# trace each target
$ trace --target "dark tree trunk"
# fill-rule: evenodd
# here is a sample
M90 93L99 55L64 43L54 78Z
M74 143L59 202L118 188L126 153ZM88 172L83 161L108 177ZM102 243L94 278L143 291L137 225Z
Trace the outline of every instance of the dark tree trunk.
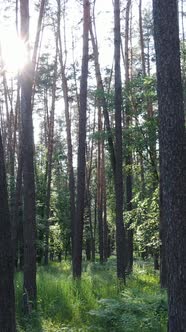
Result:
M156 253L154 255L154 268L155 272L157 270L159 270L159 255L160 254Z
M167 236L166 254L168 273L168 331L173 332L177 331L182 332L186 331L186 243L185 239L186 235L186 224L185 220L186 212L186 206L185 197L186 185L185 130L183 100L180 63L180 56L179 33L177 0L154 0L153 4L155 43L157 63L157 77L160 127L159 132L160 158L160 169L162 198L163 206L159 206L163 211L163 227L165 227Z
M24 291L28 296L29 301L36 302L36 238L35 193L34 164L33 160L34 156L33 128L32 117L31 99L32 93L32 66L29 57L29 48L28 51L28 62L24 67L21 74L21 106L22 128L23 164L23 177L24 215ZM21 26L21 36L27 48L28 47L29 37L29 0L20 0Z
M68 154L67 152L68 164L69 185L70 197L70 202L71 224L71 228L72 252L73 250L73 238L74 228L75 208L75 182L74 178L73 157L72 145L71 130L71 121L69 111L69 99L68 86L67 79L65 71L65 66L64 64L63 53L61 36L60 25L60 14L61 8L60 1L62 0L58 0L58 24L59 52L59 58L61 69L62 86L64 102L65 112L66 128L67 142Z
M13 272L13 256L11 240L11 228L9 211L8 204L8 197L6 181L6 175L5 170L3 149L1 135L0 133L0 295L0 331L12 332L16 332L15 319L15 300L14 295Z
M77 198L76 213L74 230L74 234L73 243L74 241L73 249L73 278L80 278L82 270L82 253L83 231L84 202L85 190L85 159L86 137L86 128L87 94L87 89L88 67L88 37L89 33L90 13L90 5L88 0L84 0L83 3L84 14L83 31L83 50L82 67L80 87L80 98L79 121L79 135L78 158L77 181Z
M98 198L97 200L98 206L97 210L98 214L98 220L99 238L99 250L100 262L102 265L104 258L104 254L103 249L104 251L103 242L103 181L102 162L102 140L101 136L102 130L101 108L99 106L98 111L98 131L99 135L98 142L98 153L97 172L97 188Z
M160 280L161 288L166 288L167 286L167 269L166 250L166 227L165 220L163 216L163 199L162 184L161 175L160 177L160 198L159 202L160 208Z
M22 176L23 162L22 157L21 144L19 153L18 164L17 176L16 183L15 197L14 206L14 210L12 224L12 235L13 253L14 259L16 259L17 243L18 233L17 235L18 230L19 220L20 208L22 211Z
M91 259L91 240L92 239L88 238L86 240L86 255L87 261L90 261Z
M128 134L128 144L126 154L126 164L127 168L126 181L126 205L127 211L131 211L132 209L132 158L132 154L130 146L130 138ZM131 4L131 0L128 0L127 5L126 11L125 34L125 60L126 64L125 69L125 83L127 89L129 84L130 79L129 74L129 34L130 36L129 29L130 14ZM133 267L133 230L128 229L130 230L127 230L127 266L128 272L131 272ZM131 123L130 111L129 106L129 101L127 97L126 98L126 128L128 131ZM130 223L129 226L130 228Z
M17 241L18 239L18 257L19 263L18 267L20 271L23 271L24 265L24 244L23 227L23 220L22 209L21 209L19 217L18 234Z
M115 178L115 184L116 206L116 241L117 263L117 277L125 281L126 255L126 246L125 231L123 219L123 184L122 161L122 137L121 116L122 98L121 79L120 56L121 43L120 28L120 0L114 0L114 30L115 66L115 132L116 139L115 146L115 157L116 161Z
M107 255L108 259L111 255L111 240L110 233L108 233L108 244Z

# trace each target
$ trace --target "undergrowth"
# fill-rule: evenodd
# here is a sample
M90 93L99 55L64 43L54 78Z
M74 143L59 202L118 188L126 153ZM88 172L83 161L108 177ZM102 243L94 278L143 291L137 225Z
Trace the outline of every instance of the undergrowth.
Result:
M167 316L167 304L165 292L160 291L158 277L148 265L142 265L136 264L132 275L128 277L126 286L118 286L115 273L116 269L115 264L115 259L110 259L109 262L102 266L98 263L90 263L84 265L84 270L81 281L74 281L71 274L70 263L66 262L58 263L53 263L47 267L39 267L37 275L38 299L37 311L33 312L29 317L24 317L22 313L22 276L19 272L16 277L16 302L17 312L18 332L89 332L103 331L118 332L163 332L167 330L166 326Z

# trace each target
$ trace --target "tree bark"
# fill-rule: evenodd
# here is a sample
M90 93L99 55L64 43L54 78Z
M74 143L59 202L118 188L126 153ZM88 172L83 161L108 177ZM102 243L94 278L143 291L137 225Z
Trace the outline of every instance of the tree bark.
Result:
M58 0L58 27L59 49L59 58L61 69L62 86L64 102L65 112L66 128L67 142L68 154L67 152L68 164L69 186L70 195L71 221L71 229L72 235L71 233L72 243L72 252L73 250L73 241L74 229L75 207L75 182L74 178L73 157L72 147L71 128L71 123L69 111L69 102L68 87L67 78L65 72L65 67L63 57L63 53L61 36L60 25L60 0Z
M11 228L9 211L8 204L8 197L6 181L6 174L5 169L3 148L2 144L1 133L0 134L0 203L0 265L0 295L0 331L12 332L16 332L15 317L15 301L14 294L13 271L13 256L11 240Z
M132 153L130 149L130 138L128 134L128 148L126 152L126 164L127 168L126 181L126 205L127 211L131 211L132 209ZM126 11L125 26L125 61L126 65L125 70L125 84L127 90L129 83L130 79L129 70L129 22L130 18L131 0L128 0L127 5ZM133 230L129 229L127 231L127 267L129 272L131 272L133 267ZM129 103L128 97L126 97L126 129L129 130L131 122ZM130 223L129 226L130 228Z
M32 88L32 66L29 57L29 50L28 46L29 38L29 0L20 0L21 26L21 37L28 49L28 55L27 63L22 70L20 79L21 81L21 107L22 129L23 157L23 182L24 186L23 190L24 202L24 291L28 298L28 301L36 302L36 224L35 189L34 166L34 148L33 133L32 110L31 104ZM27 312L29 309L25 307ZM28 308L28 303L26 305Z
M153 0L154 29L157 66L157 79L159 112L159 121L160 125L159 132L160 160L160 171L163 208L163 221L166 228L167 240L166 252L169 254L166 257L167 261L168 275L168 331L173 332L178 331L182 332L186 331L186 243L185 239L186 233L186 225L185 221L186 211L185 197L186 193L186 167L185 132L183 99L180 62L179 27L178 22L178 13L177 0Z
M99 239L99 250L100 262L102 265L104 258L104 254L103 249L104 251L103 234L103 176L102 153L102 144L103 144L101 136L102 132L102 124L101 113L101 109L102 108L98 107L98 131L99 135L98 142L98 153L97 172L97 189L98 197L97 201L98 205L97 212L98 210L98 219Z
M166 228L165 220L163 214L163 199L162 184L161 175L160 178L160 198L159 202L160 210L160 231L159 229L160 235L160 282L161 288L166 288L167 286L167 269L166 250L166 232L167 226Z
M88 40L90 19L90 5L88 0L84 0L83 3L83 49L82 66L80 88L80 98L79 121L79 135L78 158L77 181L77 195L76 212L74 232L73 259L73 278L80 278L82 270L82 254L83 232L83 225L84 207L85 185L85 159L86 137L86 124L87 102L87 90L88 68L88 56L89 44Z
M115 67L115 140L116 138L115 147L115 157L116 161L115 178L115 184L116 206L116 241L117 263L117 277L125 282L126 255L125 231L123 219L123 184L122 161L122 135L121 118L122 96L121 79L120 56L121 43L120 28L120 0L114 0L114 45Z

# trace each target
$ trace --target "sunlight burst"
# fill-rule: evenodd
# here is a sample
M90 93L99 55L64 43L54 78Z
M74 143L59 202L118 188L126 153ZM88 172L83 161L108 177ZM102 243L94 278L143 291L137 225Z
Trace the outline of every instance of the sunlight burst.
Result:
M2 65L3 63L3 70L4 70L10 73L15 74L23 68L26 63L28 59L28 55L26 46L24 42L19 38L15 32L7 31L3 31L1 35L0 34L1 52L2 57L1 62Z

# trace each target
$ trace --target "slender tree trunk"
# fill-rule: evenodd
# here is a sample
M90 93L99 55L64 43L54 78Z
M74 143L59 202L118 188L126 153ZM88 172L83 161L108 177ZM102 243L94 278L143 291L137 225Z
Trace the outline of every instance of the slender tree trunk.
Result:
M21 106L22 128L23 157L23 181L24 187L23 191L24 199L24 291L28 299L25 308L26 312L29 310L28 301L36 302L36 231L35 190L34 167L34 147L33 134L32 111L31 105L32 87L32 66L29 57L29 48L28 50L28 59L27 63L22 70L21 77ZM25 44L25 47L28 47L29 39L29 0L20 0L21 24L21 37Z
M14 152L16 148L16 136L17 132L16 131L18 126L19 136L19 141L18 160L18 164L15 189L15 194L13 202L13 210L11 224L11 228L13 251L13 259L15 263L15 267L16 266L17 256L17 249L18 245L17 240L17 236L19 217L19 211L20 207L22 204L22 172L23 166L22 149L21 144L22 140L20 139L21 135L21 121L20 116L21 118L20 109L20 85L18 81L17 93L16 110L16 117L15 122L16 122L14 130Z
M14 125L14 117L13 110L11 93L10 93L7 82L6 74L4 71L2 75L3 77L3 87L4 91L5 105L7 121L7 166L9 177L8 189L10 200L10 219L12 224L13 216L14 199L15 191L14 165L15 163L15 157L14 140L13 142L15 126ZM3 69L4 64L3 59L1 59L1 65ZM1 53L1 48L0 50L0 55Z
M49 232L50 226L49 228L50 209L51 191L52 171L53 148L54 142L54 124L55 112L56 92L57 71L58 44L57 36L56 38L56 51L54 67L53 81L52 92L52 101L50 115L49 125L48 132L49 130L48 137L48 145L47 158L46 177L47 181L46 196L45 214L46 222L46 232L45 245L44 264L48 265L49 242Z
M95 250L94 246L95 242L95 238L94 229L92 221L92 211L91 207L92 197L90 189L91 176L93 169L93 160L94 140L95 127L96 121L95 122L96 115L96 107L94 111L94 116L92 134L92 139L89 145L89 155L87 150L87 163L88 167L87 165L86 179L86 202L88 212L89 224L89 238L91 249L91 258L93 262L95 259ZM90 131L89 134L91 133Z
M62 84L65 112L66 126L67 142L68 153L67 155L68 159L68 163L69 185L70 196L71 220L71 228L72 236L71 234L72 242L72 252L73 250L73 239L74 229L75 207L75 182L74 178L73 159L72 145L71 130L71 123L69 111L69 102L68 89L67 78L65 72L65 67L63 57L63 53L61 36L60 25L60 10L61 12L60 4L60 0L58 0L58 28L59 36L58 34L59 42L59 58L61 69Z
M90 5L88 0L83 0L83 12L84 10L83 19L83 50L82 67L80 87L80 98L79 121L79 135L78 158L77 183L77 197L76 212L74 232L74 236L73 240L74 242L73 249L73 278L80 278L82 270L82 254L83 232L83 221L84 211L85 177L85 158L86 136L86 128L87 94L88 65L88 53L89 45L88 41L90 18Z
M75 51L75 43L74 36L72 33L72 51L73 65L72 63L74 78L75 91L77 106L78 112L80 108L80 97L79 99L80 95L79 97L78 85L77 80L78 82L77 73L75 59L74 53Z
M145 189L145 179L144 164L143 155L141 151L139 154L140 164L140 168L141 184L141 198L144 199L146 190Z
M34 47L32 58L33 69L34 75L36 71L37 59L39 44L42 28L43 17L44 15L45 4L46 0L41 0L40 5L39 15L37 24L37 28L36 33Z
M91 204L91 200L90 193L88 193L88 205L89 217L90 231L90 235L91 251L91 260L94 261L95 259L95 255L94 244L93 246L95 239L95 235L93 231L92 217Z
M115 184L116 206L116 241L117 263L117 277L125 281L126 255L126 246L125 231L123 219L123 184L122 161L122 136L121 117L122 97L121 80L120 57L121 42L120 29L120 0L114 0L114 38L115 60L115 132L116 130L115 136L116 138L115 149L116 166L115 173Z
M6 181L6 176L4 160L4 156L2 143L1 132L0 135L0 203L0 265L0 295L0 331L12 332L16 332L15 317L15 301L14 294L13 271L13 260L11 240L11 228L9 212L8 203L8 197Z
M98 218L99 238L99 247L100 263L102 264L104 259L104 255L103 248L104 250L103 243L103 181L102 162L102 140L101 136L102 132L102 124L101 113L101 109L102 108L98 107L98 131L99 135L98 142L98 154L97 173L97 183L98 189L97 187L98 197L97 201L98 205Z
M130 144L130 136L128 139L128 148L126 152L126 164L127 168L126 181L126 205L127 211L131 211L132 209L132 153L129 146ZM125 60L126 64L125 71L125 85L127 89L129 84L130 79L129 70L129 24L130 16L131 0L128 0L127 5L126 11L125 26ZM127 245L128 251L127 249L128 271L132 271L133 265L133 230L129 229L127 232ZM129 101L127 97L126 99L126 129L129 130L131 122L130 112L129 105Z
M167 238L166 252L168 253L166 257L167 261L168 277L168 331L173 332L177 331L182 332L186 331L186 243L185 239L186 235L186 225L185 221L186 211L186 205L185 201L186 191L186 172L185 168L186 160L185 137L185 128L182 85L180 63L180 56L179 33L177 0L153 0L154 29L155 35L155 44L157 64L157 78L160 128L159 132L161 189L163 206L159 206L163 213L163 223L166 230Z
M22 207L22 176L23 166L22 151L20 151L19 154L18 162L18 166L16 182L15 198L14 207L14 211L12 225L12 236L13 250L13 254L14 260L16 260L17 242L18 234L19 216L20 207Z
M102 144L102 155L103 173L103 208L103 215L104 213L103 220L103 229L104 229L103 233L103 237L104 255L104 260L106 263L108 256L108 232L107 215L107 201L106 184L105 166L105 157L104 144Z
M108 110L107 100L106 100L104 87L101 75L101 73L99 61L99 57L98 46L96 38L94 35L93 30L92 23L90 23L90 33L93 50L94 56L95 69L97 84L97 89L99 93L99 99L98 97L99 106L103 108L103 112L105 123L106 130L107 130L109 150L111 163L113 171L114 173L115 171L115 156L113 140L112 134L109 117Z
M32 91L33 89L32 98L31 105L32 103L32 110L34 107L35 87L36 83L35 77L36 75L38 65L39 55L41 47L42 40L43 26L42 28L45 8L46 0L41 0L40 5L38 20L37 24L37 28L35 38L34 47L32 57L32 66L33 74L32 72L33 78L33 84Z
M139 0L139 23L140 39L140 44L141 54L142 70L143 76L147 75L146 74L145 58L144 47L144 42L143 29L142 12L142 0Z
M93 234L92 249L92 261L95 262L96 250L96 239L97 223L97 194L95 195L94 210L94 215L93 230Z

